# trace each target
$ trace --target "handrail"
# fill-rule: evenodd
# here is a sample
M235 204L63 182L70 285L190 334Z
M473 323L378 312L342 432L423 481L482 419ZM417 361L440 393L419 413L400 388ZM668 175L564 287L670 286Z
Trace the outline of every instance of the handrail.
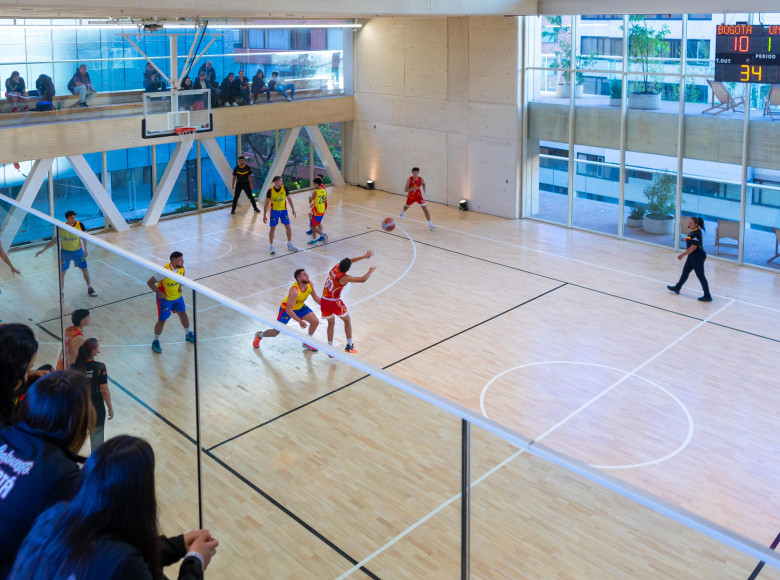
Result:
M507 441L520 449L569 471L658 513L758 560L780 569L780 556L773 551L724 527L681 507L564 454L557 452L463 406L390 372L380 368L352 355L348 356L317 339L307 338L307 343L312 344L322 351L408 394L412 395ZM300 340L300 336L285 325L267 320L238 302L189 278L180 275L91 234L77 230L35 209L25 207L14 200L0 193L0 200L25 212L82 238L117 255L177 281L189 288L210 298L242 315L268 325L284 334Z

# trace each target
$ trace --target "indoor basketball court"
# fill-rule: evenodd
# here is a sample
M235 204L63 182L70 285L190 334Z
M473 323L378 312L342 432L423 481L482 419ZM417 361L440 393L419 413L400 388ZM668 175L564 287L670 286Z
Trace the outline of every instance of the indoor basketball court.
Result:
M360 277L371 265L378 269L365 284L350 284L343 296L351 314L358 357L509 427L522 435L768 547L780 529L780 514L773 484L776 401L768 396L780 354L780 308L775 275L709 259L706 267L715 301L700 304L698 282L691 278L679 297L665 290L679 275L681 265L672 251L529 221L509 221L431 203L434 231L414 207L391 233L382 229L382 219L399 214L402 197L349 186L329 189L329 206L324 222L328 243L306 248L305 196L292 196L300 213L292 220L293 242L306 251L268 253L268 229L259 213L217 211L160 221L157 227L99 234L101 238L162 266L172 251L183 251L186 275L273 321L297 268L305 268L319 293L328 272L339 260L374 250L373 259L357 262L349 273ZM252 349L254 332L269 328L210 299L184 291L189 312L197 308L205 524L222 543L211 568L221 577L293 577L452 578L460 567L460 420L327 355L303 351L304 330L298 340L281 334ZM475 428L472 449L472 569L478 577L546 577L555 565L560 577L654 577L699 578L747 578L758 562ZM155 448L162 529L192 527L197 507L195 439L194 351L175 316L165 325L160 356L150 350L156 311L145 268L91 244L88 260L99 298L85 301L77 273L65 277L65 310L87 306L93 314L86 335L99 338L117 416L106 424L106 437L127 432L150 438ZM58 289L52 257L34 259L32 249L13 253L24 276L1 281L7 319L34 321L43 342L38 360L56 358L61 330L58 312L43 305ZM555 546L576 544L582 558L559 559ZM343 325L337 320L334 347L344 349ZM325 343L325 321L321 322L314 339ZM780 577L768 566L759 577Z

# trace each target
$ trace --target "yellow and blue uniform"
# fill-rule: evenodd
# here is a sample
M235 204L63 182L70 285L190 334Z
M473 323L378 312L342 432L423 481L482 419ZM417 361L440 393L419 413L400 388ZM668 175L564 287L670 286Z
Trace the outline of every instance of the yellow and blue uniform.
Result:
M289 289L297 288L298 294L292 308L293 312L300 318L304 318L308 314L312 312L310 308L305 305L305 301L311 294L312 288L310 283L306 285L305 289L301 289L297 282ZM280 307L277 319L280 323L287 324L292 318L286 313L289 294L288 290L288 294L283 301Z
M318 187L315 191L315 195L312 206L312 213L311 226L313 227L321 223L322 219L327 208L327 193L325 187Z
M182 294L180 282L167 277L158 280L158 275L154 277L159 282L157 287L165 293L166 297L164 300L158 295L156 296L158 309L158 320L162 321L166 320L170 317L172 312L184 312L186 307ZM185 273L184 267L176 269L176 273L183 276ZM172 272L173 270L170 263L164 267Z
M69 268L71 260L77 266L82 269L87 268L87 264L81 244L81 238L77 235L60 228L59 233L61 244L61 270L64 272ZM87 231L80 221L76 221L72 228L83 231Z
M266 197L271 200L271 206L270 227L274 227L277 226L280 219L283 225L290 225L286 202L287 194L286 188L283 186L278 190L273 187L268 190Z

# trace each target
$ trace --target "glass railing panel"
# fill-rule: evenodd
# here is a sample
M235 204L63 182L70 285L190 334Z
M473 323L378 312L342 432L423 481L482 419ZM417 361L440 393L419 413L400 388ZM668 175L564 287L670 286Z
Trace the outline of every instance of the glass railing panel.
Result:
M276 337L271 326L212 301L198 299L198 353L203 445L205 450L203 475L204 523L220 532L220 558L212 563L216 574L227 577L320 577L324 578L403 577L426 577L430 564L442 570L460 563L458 519L433 547L432 564L398 556L400 550L419 542L420 520L437 517L438 511L456 505L460 478L460 419L372 377L340 358L355 356L344 353L342 322L337 321L336 358L304 348L304 342L319 349L327 344L324 320L311 338L293 319ZM263 313L272 302L277 310L288 286L261 295L256 307ZM252 343L257 331L265 334L256 349Z
M507 449L505 441L479 428L473 428L473 442L471 512L471 574L483 577L543 578L553 573L560 577L583 578L667 578L688 579L713 578L741 580L749 577L760 560L735 548L733 544L750 545L760 552L761 547L711 524L711 528L722 533L729 545L641 505L643 492L630 499L572 471L580 466L587 472L590 468L564 458L565 468L549 460L559 461L562 457L537 443L530 448L543 457L523 451ZM778 577L777 569L768 564L764 569L768 577ZM616 481L593 469L595 477L603 477L608 487ZM502 451L497 458L487 458L486 451L494 453ZM704 521L687 514L695 524Z

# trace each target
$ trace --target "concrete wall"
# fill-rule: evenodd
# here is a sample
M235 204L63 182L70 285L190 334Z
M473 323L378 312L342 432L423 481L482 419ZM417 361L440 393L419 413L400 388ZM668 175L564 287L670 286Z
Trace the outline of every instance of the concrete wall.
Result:
M467 197L473 210L510 218L518 217L518 163L521 128L518 109L518 22L515 17L451 17L372 19L355 35L355 122L348 125L345 140L349 161L345 176L349 182L360 183L373 178L378 189L401 194L412 166L419 166L428 186L427 199L452 205Z

